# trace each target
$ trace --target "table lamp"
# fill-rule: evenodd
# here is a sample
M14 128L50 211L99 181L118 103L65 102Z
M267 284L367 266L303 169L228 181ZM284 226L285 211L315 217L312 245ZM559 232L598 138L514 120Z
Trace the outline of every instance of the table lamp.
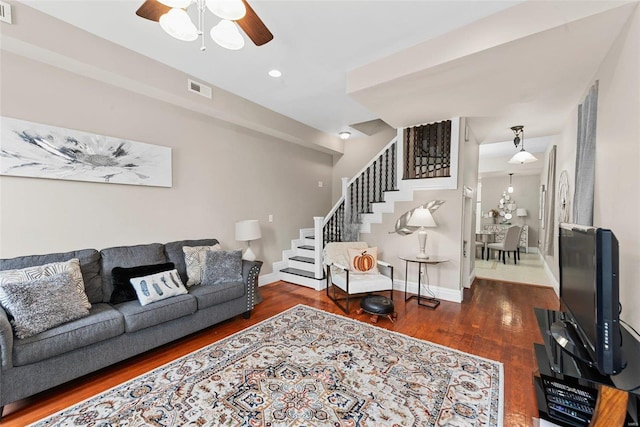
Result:
M524 217L528 216L527 210L524 208L517 208L516 212L516 216L521 218Z
M426 227L437 227L429 209L425 208L416 208L407 222L407 226L420 227L418 231L417 230L420 249L420 253L415 257L422 259L429 259L425 252L427 235Z
M243 255L243 259L250 261L255 261L256 257L250 246L250 242L261 238L261 232L258 220L246 220L242 221L236 222L235 229L236 241L247 241L248 245L246 250Z

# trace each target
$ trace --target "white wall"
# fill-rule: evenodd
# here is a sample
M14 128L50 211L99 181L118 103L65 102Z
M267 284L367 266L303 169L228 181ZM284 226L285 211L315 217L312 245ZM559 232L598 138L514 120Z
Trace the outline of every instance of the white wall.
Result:
M252 245L260 259L265 261L261 274L271 273L271 264L281 258L281 251L289 246L301 227L313 227L312 216L325 214L330 209L332 160L330 155L204 115L16 54L1 50L0 115L142 142L173 147L173 188L162 188L0 176L0 258L87 248L99 249L111 246L171 241L179 239L213 237L219 239L225 248L236 248L244 245L234 239L234 223L239 220L254 218L261 221L263 237ZM158 63L146 61L148 75L174 72ZM120 60L116 49L110 52L113 63ZM267 223L268 214L274 214L274 223ZM328 184L318 189L318 180ZM57 34L47 34L46 38L55 38ZM58 43L75 43L72 39Z
M640 11L637 7L592 80L599 80L599 90L596 147L596 176L594 214L594 225L612 229L620 243L620 298L623 307L621 317L635 328L640 331L640 311L637 307L640 300L640 286L636 283L640 275L640 217L637 213L640 209L640 128ZM562 170L568 170L571 191L575 188L575 152L577 132L577 107L567 120L566 126L553 143L558 145L556 178L558 179ZM546 257L546 263L558 279L557 257ZM555 215L558 219L558 207L556 203ZM557 237L555 237L556 251L557 255ZM569 196L573 199L573 190Z

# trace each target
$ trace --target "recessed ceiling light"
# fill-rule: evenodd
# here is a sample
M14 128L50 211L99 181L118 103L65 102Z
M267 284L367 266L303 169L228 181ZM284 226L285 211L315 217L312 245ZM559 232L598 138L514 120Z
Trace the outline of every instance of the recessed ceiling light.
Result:
M276 78L278 78L282 76L282 72L276 69L273 69L268 72L269 76Z
M345 140L349 139L351 135L351 133L347 131L341 131L343 132L339 132L338 136L339 134L340 139Z

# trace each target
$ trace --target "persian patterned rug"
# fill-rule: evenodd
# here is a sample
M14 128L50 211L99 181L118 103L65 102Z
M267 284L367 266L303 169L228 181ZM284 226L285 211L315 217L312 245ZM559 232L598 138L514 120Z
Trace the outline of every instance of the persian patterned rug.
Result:
M302 305L298 305L282 313L33 424L39 426L364 426L503 426L503 365L499 363Z

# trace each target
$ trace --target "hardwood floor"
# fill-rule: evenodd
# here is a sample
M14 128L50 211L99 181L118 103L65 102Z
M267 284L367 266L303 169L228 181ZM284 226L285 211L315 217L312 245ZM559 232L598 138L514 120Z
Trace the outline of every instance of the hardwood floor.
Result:
M398 318L395 324L383 318L378 321L378 326L504 363L505 391L504 426L533 426L532 417L538 417L532 378L535 362L532 342L541 342L533 307L559 309L559 302L551 288L477 279L471 289L465 290L463 303L442 302L436 310L418 306L415 299L405 302L403 293L396 291L394 297ZM23 426L94 395L261 321L297 304L304 304L341 315L345 314L328 299L323 291L319 292L285 282L278 282L259 288L265 300L255 308L249 320L237 317L183 339L38 395L6 406L1 426ZM355 306L349 316L368 323L368 314L357 315Z

